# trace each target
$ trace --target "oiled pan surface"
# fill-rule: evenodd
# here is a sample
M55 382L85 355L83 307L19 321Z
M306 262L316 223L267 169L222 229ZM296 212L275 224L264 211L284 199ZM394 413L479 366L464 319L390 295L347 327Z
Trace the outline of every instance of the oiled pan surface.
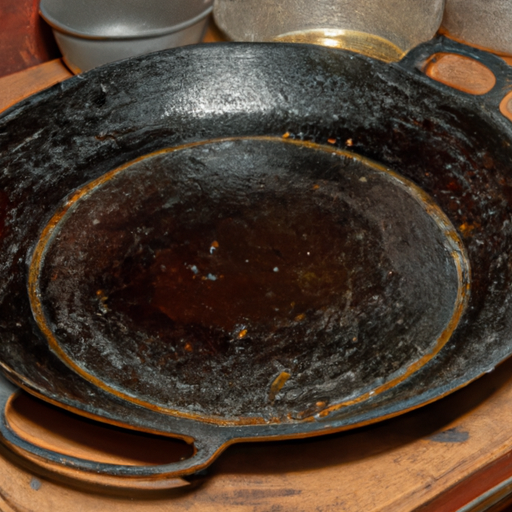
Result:
M458 323L466 299L469 271L461 242L441 211L412 184L388 170L334 149L275 138L254 138L211 142L160 152L122 168L84 187L49 221L31 266L32 305L42 329L56 350L84 375L132 398L168 409L228 419L248 417L300 419L390 386L422 366L442 348Z
M141 428L192 435L210 422L225 424L255 423L234 437L306 434L348 427L418 406L470 381L508 356L511 350L510 254L510 128L503 119L483 111L475 99L443 90L418 74L345 52L297 45L215 45L170 51L104 67L50 89L6 113L0 124L1 208L0 358L7 374L31 390L68 407Z

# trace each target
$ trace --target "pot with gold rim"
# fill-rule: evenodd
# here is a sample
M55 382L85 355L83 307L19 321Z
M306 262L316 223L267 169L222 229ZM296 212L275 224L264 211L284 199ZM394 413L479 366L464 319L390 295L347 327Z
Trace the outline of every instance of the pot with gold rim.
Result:
M434 0L426 2L419 0L323 0L313 2L304 0L216 0L214 7L214 16L217 24L231 40L257 42L272 41L317 44L351 50L389 62L398 61L415 46L432 38L440 26L444 10L445 0Z

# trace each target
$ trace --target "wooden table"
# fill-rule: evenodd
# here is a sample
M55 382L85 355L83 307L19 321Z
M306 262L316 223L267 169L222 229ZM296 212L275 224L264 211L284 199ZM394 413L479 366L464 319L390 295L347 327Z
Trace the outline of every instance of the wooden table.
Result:
M512 490L512 360L464 389L436 403L394 419L350 432L298 441L235 445L229 448L209 469L206 475L192 478L188 484L180 488L150 493L100 490L69 481L60 481L49 473L21 460L0 445L0 509L4 512L24 511L41 512L59 511L90 512L94 511L125 512L197 511L340 512L411 512L474 512L488 510L503 511ZM72 76L60 60L54 60L0 79L0 111L33 93ZM71 442L91 453L90 440L59 432L49 441L56 446ZM220 35L210 30L206 40L218 40Z
M411 511L438 512L501 510L512 490L512 361L508 361L470 386L436 403L394 419L354 431L304 440L233 445L201 476L190 478L190 484L179 488L149 493L120 491L103 492L96 488L60 481L51 474L19 459L0 446L0 511L49 512L67 510L78 512L140 512L187 511L210 512L226 511L249 512L340 512L407 512ZM92 439L59 430L49 444L57 446L73 442L73 449L82 448L91 451L91 446L99 444ZM39 405L36 415L44 416Z

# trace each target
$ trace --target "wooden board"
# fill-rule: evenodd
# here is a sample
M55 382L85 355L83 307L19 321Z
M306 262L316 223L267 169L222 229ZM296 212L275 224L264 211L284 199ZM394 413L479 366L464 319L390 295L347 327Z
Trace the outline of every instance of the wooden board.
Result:
M0 79L0 111L4 110L16 103L40 90L47 88L72 76L70 72L64 65L59 58L14 74L4 77Z

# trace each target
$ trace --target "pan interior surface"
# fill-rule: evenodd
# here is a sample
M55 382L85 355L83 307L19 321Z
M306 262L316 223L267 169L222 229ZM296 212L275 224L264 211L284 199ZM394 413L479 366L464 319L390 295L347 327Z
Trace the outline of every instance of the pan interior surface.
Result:
M349 153L309 143L275 138L255 137L195 143L150 154L102 176L75 192L46 225L35 250L30 267L29 292L34 317L54 352L78 373L102 388L132 402L167 413L218 423L248 424L306 420L336 408L365 399L399 383L426 364L447 343L465 308L469 287L469 266L462 243L453 227L433 201L413 183L378 164Z

